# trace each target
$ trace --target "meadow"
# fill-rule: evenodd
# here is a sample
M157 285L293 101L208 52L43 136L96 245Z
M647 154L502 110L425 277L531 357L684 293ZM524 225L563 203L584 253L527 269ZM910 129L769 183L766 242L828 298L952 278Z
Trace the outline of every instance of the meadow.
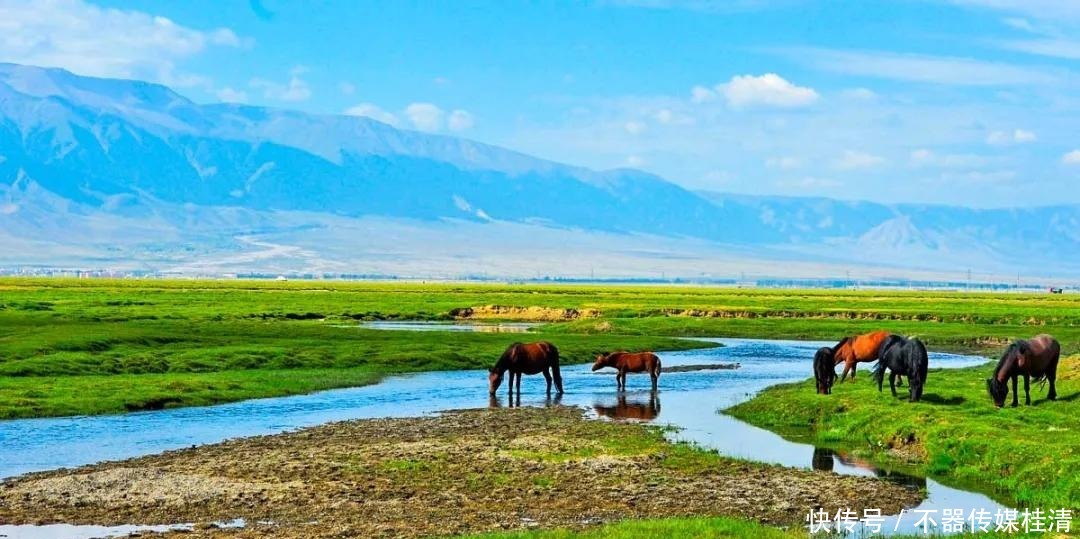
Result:
M879 328L922 337L931 348L993 352L1011 339L1047 330L1059 338L1068 354L1080 347L1080 297L1071 295L882 291L751 289L682 286L372 283L323 281L187 280L0 278L0 418L93 414L216 403L372 383L390 373L489 367L509 342L545 338L560 347L565 363L588 362L598 352L616 349L678 350L706 345L673 337L698 336L823 339ZM429 333L359 329L358 322L377 320L509 320L545 322L533 335L473 333Z

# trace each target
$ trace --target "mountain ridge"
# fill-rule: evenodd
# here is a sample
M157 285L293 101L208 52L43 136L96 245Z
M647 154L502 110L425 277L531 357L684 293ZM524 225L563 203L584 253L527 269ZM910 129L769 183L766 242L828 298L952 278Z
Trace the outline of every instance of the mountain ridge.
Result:
M59 69L0 63L0 224L10 244L47 244L40 261L81 259L71 254L105 248L111 262L173 267L206 253L248 249L253 243L236 239L254 234L299 234L307 237L333 219L409 219L449 230L455 220L490 226L476 229L481 237L505 224L558 230L566 236L624 234L657 246L633 251L660 253L666 241L692 246L704 242L744 253L755 250L775 259L781 253L886 267L919 268L950 267L974 261L990 269L1032 264L1015 258L1035 256L1080 275L1080 206L992 209L847 201L808 197L760 197L689 190L651 174L633 169L589 170L458 137L398 129L371 119L232 104L198 104L166 87L146 82L84 77ZM489 237L492 247L529 255L527 234L514 246ZM307 252L321 249L315 240ZM532 261L556 267L556 261Z

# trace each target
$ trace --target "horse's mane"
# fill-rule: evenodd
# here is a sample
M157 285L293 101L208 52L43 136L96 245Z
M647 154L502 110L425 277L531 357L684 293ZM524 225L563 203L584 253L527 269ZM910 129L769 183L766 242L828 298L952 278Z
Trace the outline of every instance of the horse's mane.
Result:
M847 343L852 340L852 336L846 336L840 340L832 349L834 354Z
M1025 342L1018 340L1010 344L1003 353L996 366L994 372L995 379L1001 371L1019 352L1022 347L1027 347Z
M512 355L517 348L523 344L520 342L516 342L507 347L507 348L500 357L493 368L493 370L506 370L505 365L507 361L509 361Z

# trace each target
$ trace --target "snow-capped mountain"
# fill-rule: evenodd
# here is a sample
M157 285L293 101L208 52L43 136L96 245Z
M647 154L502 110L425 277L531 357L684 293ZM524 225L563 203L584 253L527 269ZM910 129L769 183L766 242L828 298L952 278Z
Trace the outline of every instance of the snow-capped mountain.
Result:
M366 118L227 104L197 104L163 86L137 81L82 77L63 70L0 63L0 250L0 267L47 265L157 269L198 268L199 272L321 269L349 273L403 271L391 262L409 257L420 268L430 252L430 263L446 266L456 253L472 252L474 269L461 259L460 270L509 276L595 271L597 265L609 274L706 274L711 260L753 260L761 273L789 271L793 259L825 264L854 262L881 267L938 268L974 261L990 269L1047 265L1030 259L1036 254L1068 271L1080 260L1080 210L1075 207L1005 210L975 210L952 207L878 204L806 198L757 197L691 192L661 178L635 170L591 171L460 138L403 130ZM464 245L494 249L520 264L482 260ZM398 246L420 237L429 238L426 246L413 242L409 253L395 251L374 236L398 236ZM274 245L290 244L265 256L245 256L272 236ZM541 239L553 248L543 258L531 252ZM559 255L558 245L577 247Z

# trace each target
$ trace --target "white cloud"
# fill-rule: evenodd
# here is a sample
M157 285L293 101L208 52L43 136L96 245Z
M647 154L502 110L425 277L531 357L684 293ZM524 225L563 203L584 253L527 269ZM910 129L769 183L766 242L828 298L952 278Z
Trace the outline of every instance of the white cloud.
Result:
M776 157L771 157L765 160L766 167L774 169L789 170L799 168L802 164L802 160L794 156L780 156Z
M355 93L356 89L355 85L347 82L341 82L338 86L339 91L344 95L352 95Z
M833 161L833 167L838 170L843 170L848 171L874 168L883 164L887 161L883 158L872 154L854 151L850 150L846 150L841 156Z
M789 56L802 60L817 68L839 73L889 79L962 86L1012 86L1045 85L1058 83L1060 78L1056 72L1034 67L1030 67L958 57L935 56L874 51L840 50L805 47L784 50Z
M986 138L986 142L991 145L999 146L1013 144L1022 144L1036 141L1037 137L1034 132L1021 129L1015 129L1012 133L998 130L990 132Z
M716 86L717 91L723 95L730 106L740 108L758 105L791 108L809 105L818 100L819 96L817 92L811 88L797 86L793 84L774 73L767 73L759 76L747 75L734 76L728 83Z
M217 97L223 102L232 103L247 103L247 93L227 86L220 89L216 93Z
M405 110L405 115L417 130L429 132L435 132L442 129L445 112L434 104L419 102L408 105Z
M288 82L282 83L259 78L252 79L249 85L253 88L262 91L265 98L270 99L289 102L305 101L311 97L312 93L308 84L300 77L307 70L303 66L297 66L290 70Z
M370 118L393 126L399 126L399 119L393 114L386 111L374 104L364 102L349 108L343 112L347 115Z
M1061 161L1063 164L1073 166L1080 165L1080 149L1076 149L1066 153L1062 156Z
M626 164L631 167L641 167L647 164L646 160L640 156L636 155L629 155L626 160Z
M638 135L642 134L647 130L647 126L644 122L636 121L629 121L624 124L623 128L626 132L632 135Z
M177 62L200 53L211 47L238 47L249 43L228 29L198 30L179 25L167 18L133 10L103 8L78 0L21 1L0 1L0 61L63 68L83 75L140 79L176 86L210 85L206 77L178 71Z
M698 85L691 88L691 103L700 104L710 102L716 99L716 93L712 90L703 86Z
M447 124L449 129L452 131L461 131L469 129L474 126L474 118L470 112L460 109L456 109L449 115Z

